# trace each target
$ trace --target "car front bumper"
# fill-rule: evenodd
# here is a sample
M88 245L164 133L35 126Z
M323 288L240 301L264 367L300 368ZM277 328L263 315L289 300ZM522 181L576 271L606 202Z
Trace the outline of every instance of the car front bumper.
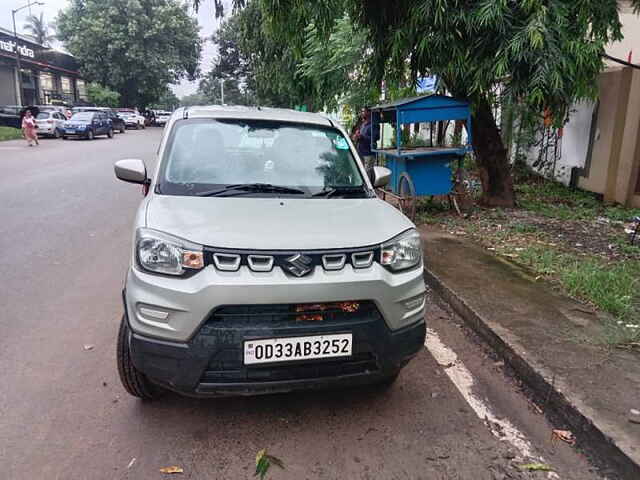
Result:
M185 343L169 342L151 338L131 332L128 340L132 360L136 368L145 374L152 382L182 394L192 396L214 396L251 395L284 392L296 390L355 386L380 382L397 374L423 347L426 329L424 319L397 331L390 331L378 313L370 312L347 322L293 322L276 326L266 323L248 324L240 328L232 322L207 321L194 337ZM243 342L258 338L266 338L330 334L351 332L353 336L352 356L338 359L321 359L254 365L243 365Z
M154 382L181 393L191 395L222 395L266 393L327 386L353 385L380 381L393 375L423 347L425 332L425 287L422 267L393 274L376 263L367 268L355 269L347 265L340 271L326 271L319 267L306 277L293 279L278 268L268 272L254 272L245 267L235 272L220 272L210 265L188 279L149 274L133 266L128 272L124 297L125 308L131 332L130 345L134 365ZM273 364L245 366L243 362L243 344L245 340L330 334L353 333L353 355L346 359L322 359L291 362L283 366ZM212 321L218 311L229 306L251 307L268 309L275 305L323 304L333 302L359 302L369 308L360 315L341 321L294 321L229 323Z
M89 129L83 129L81 130L77 129L71 130L63 129L62 132L63 135L68 137L73 136L82 137L86 137L89 131Z

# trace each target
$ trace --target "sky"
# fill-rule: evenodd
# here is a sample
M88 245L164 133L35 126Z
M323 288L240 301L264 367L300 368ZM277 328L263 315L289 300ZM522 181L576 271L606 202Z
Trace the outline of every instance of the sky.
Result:
M215 19L213 8L213 1L203 0L201 4L197 17L201 29L199 34L204 38L210 38L219 25L219 20ZM43 12L45 21L53 21L57 15L59 10L67 6L68 0L38 0L45 3L41 6L35 5L31 7L31 13L38 16ZM0 0L0 26L9 30L13 30L11 11L19 8L29 3L27 0ZM201 63L201 70L204 72L208 71L216 54L216 48L210 41L206 41L203 47ZM178 85L173 86L174 93L179 97L193 93L197 90L198 81L190 82L184 80ZM18 33L24 33L22 29L26 18L29 14L29 9L26 8L16 13L16 26Z

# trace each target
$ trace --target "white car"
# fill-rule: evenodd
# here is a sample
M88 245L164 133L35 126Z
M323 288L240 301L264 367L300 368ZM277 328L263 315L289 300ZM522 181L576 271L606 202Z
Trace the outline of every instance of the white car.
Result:
M158 111L156 112L155 113L155 124L160 126L164 126L169 120L171 116L171 112L163 111Z
M57 138L60 138L64 129L63 125L66 120L66 118L63 113L56 111L45 111L38 113L36 118L37 132L39 136L49 136Z
M123 292L124 312L117 343L117 365L124 388L132 395L150 400L166 389L193 396L243 395L374 383L391 384L405 365L424 348L426 303L421 241L414 224L397 209L377 197L374 189L387 185L392 171L379 165L366 170L346 131L324 116L282 109L213 106L181 108L170 118L152 173L140 159L123 159L115 164L115 175L123 181L142 184L146 193L135 218L133 249Z
M123 119L127 128L144 129L145 127L145 117L134 111L125 110L127 111L118 111L117 114L119 117Z

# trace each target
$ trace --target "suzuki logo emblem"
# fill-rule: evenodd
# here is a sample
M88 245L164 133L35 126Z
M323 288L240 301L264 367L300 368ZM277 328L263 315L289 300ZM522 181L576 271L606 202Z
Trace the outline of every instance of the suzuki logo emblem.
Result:
M288 271L297 277L301 277L311 272L312 268L312 259L306 255L300 254L296 254L285 259L283 267Z

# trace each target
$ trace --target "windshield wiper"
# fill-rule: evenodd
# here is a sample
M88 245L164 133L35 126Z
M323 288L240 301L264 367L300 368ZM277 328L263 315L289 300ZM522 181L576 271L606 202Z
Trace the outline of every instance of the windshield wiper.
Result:
M228 192L236 192L233 194L260 193L273 193L296 194L305 194L305 191L295 188L264 183L249 183L247 184L238 184L228 185L219 189L200 192L196 193L197 196L215 196L222 195Z
M364 190L364 186L326 186L320 191L312 195L312 197L324 197L328 198L334 195L341 195L358 193L362 193Z

